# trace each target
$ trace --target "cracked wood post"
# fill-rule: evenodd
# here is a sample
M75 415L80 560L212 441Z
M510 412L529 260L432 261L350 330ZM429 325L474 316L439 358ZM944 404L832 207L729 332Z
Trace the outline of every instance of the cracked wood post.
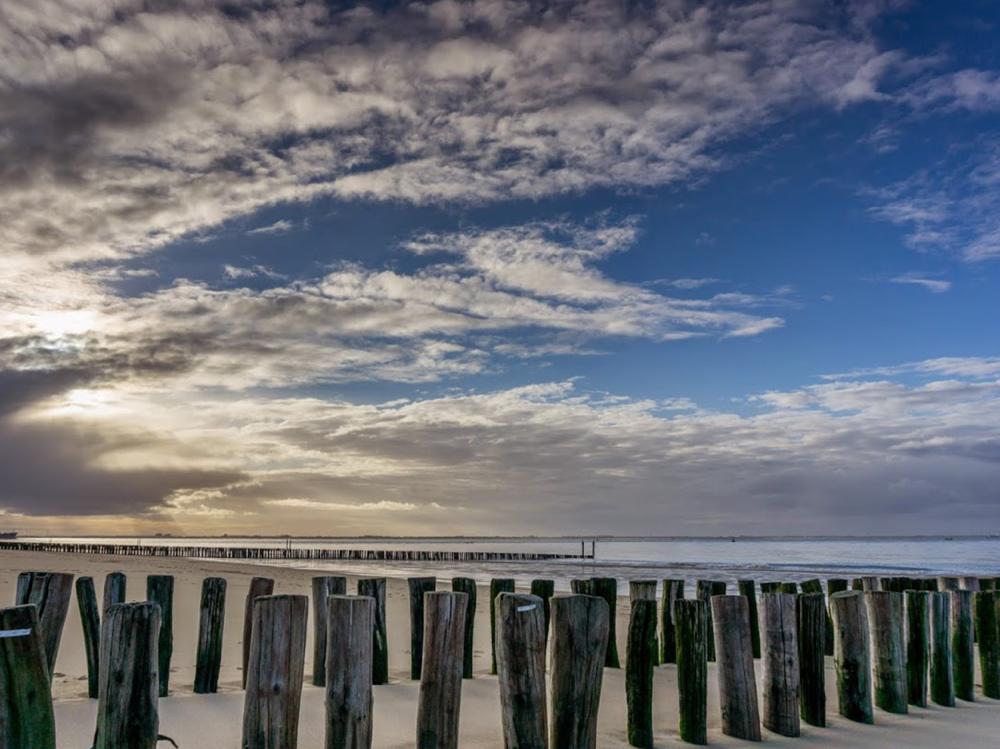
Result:
M951 604L952 661L954 689L956 698L968 701L974 701L974 651L972 619L972 592L967 590L950 590Z
M951 602L950 593L946 591L935 591L930 593L931 658L930 667L930 699L936 704L947 707L955 707L955 699L951 647Z
M800 718L808 724L819 727L826 727L826 703L825 680L826 622L827 610L822 593L813 593L800 595L797 600L797 614L799 669L799 696Z
M501 719L505 749L547 749L547 720L545 686L545 669L546 635L543 599L534 595L501 593L497 600L497 655L498 677L501 705Z
M554 581L550 579L535 579L531 581L530 593L541 598L543 602L544 620L544 625L546 633L548 634L550 618L550 600L554 593Z
M609 629L609 607L603 598L579 595L556 595L551 600L551 614L552 644L549 654L551 720L549 730L549 745L554 749L596 749L597 720Z
M1000 698L1000 646L998 642L997 598L993 590L987 590L974 593L976 627L979 637L978 647L983 695L989 698L996 699Z
M97 698L99 686L100 617L98 609L95 586L91 577L84 576L77 579L75 585L79 612L82 625L84 645L87 665L88 691L88 698Z
M312 682L314 686L325 686L326 645L327 623L326 619L328 611L326 600L332 595L346 595L346 578L339 576L316 576L311 579L313 617L313 667Z
M16 601L17 605L34 604L38 609L39 627L45 650L50 680L52 677L72 593L74 576L72 574L43 572L26 572L19 575L17 583L17 597Z
M756 593L756 584L754 580L737 580L737 586L739 594L744 596L747 600L751 639L754 659L761 658L761 646L760 625Z
M372 744L373 712L372 678L374 641L372 634L375 622L375 600L370 597L333 594L326 598L327 614L324 620L327 626L324 669L325 701L325 749L370 749Z
M834 594L830 599L834 622L835 638L834 656L838 694L838 713L844 717L855 722L873 723L871 672L871 662L869 644L868 620L863 592L851 590Z
M707 745L707 642L708 638L706 604L700 599L687 600L680 598L675 601L673 612L675 631L677 678L679 705L678 717L680 738L687 743Z
M849 580L842 578L829 578L827 582L826 615L825 644L825 655L829 656L833 656L834 652L834 634L832 613L829 598L836 593L849 590Z
M274 588L274 579L259 577L252 577L245 601L244 612L244 621L242 647L242 670L241 675L242 687L246 689L248 667L254 620L253 614L255 601L258 598L272 595Z
M198 693L217 693L222 656L226 590L228 584L224 578L216 577L208 577L203 580L201 595L196 665L193 692Z
M469 679L473 678L474 664L474 628L477 586L474 579L466 577L453 577L452 582L452 591L464 593L467 597L463 651L463 678Z
M515 592L515 581L511 578L490 579L490 600L489 604L490 618L491 662L490 673L495 675L497 673L496 650L496 599L499 594L504 592L511 593Z
M626 665L627 736L630 745L647 749L653 746L652 708L656 622L657 617L654 580L653 598L636 598L632 600L627 640Z
M725 594L726 590L725 583L720 581L706 580L698 580L696 583L696 597L706 603L707 622L707 626L710 633L714 631L713 622L713 613L711 605L711 599L713 595ZM711 633L708 639L707 657L710 662L714 662L716 659L715 641Z
M158 646L161 617L160 607L155 601L115 604L109 609L101 634L100 661L100 678L95 749L156 749L159 731L158 702L160 682L158 672Z
M436 585L436 577L417 577L408 579L410 602L410 620L411 644L410 651L411 659L410 678L418 681L421 677L422 660L424 645L424 628L425 616L424 612L425 600L425 594L435 591Z
M166 697L169 692L170 667L173 647L172 622L174 579L173 575L148 575L147 580L147 600L159 604L160 610L160 619L158 653L159 697Z
M125 573L116 571L106 574L102 597L101 617L103 618L112 605L125 602L126 596L127 579Z
M380 685L388 683L389 678L386 612L386 578L360 578L357 582L357 589L358 595L371 597L374 601L374 613L372 637L373 642L372 685Z
M761 741L761 735L747 603L746 598L740 595L713 595L711 603L718 670L719 694L723 734L751 741Z
M308 623L308 597L303 595L278 595L258 597L253 608L253 625L245 695L241 749L296 749Z
M906 626L907 639L906 650L907 689L909 704L921 707L927 707L928 681L928 671L930 648L930 592L910 589L905 592Z
M684 598L684 581L680 579L664 579L662 587L662 600L660 614L661 618L660 625L661 631L660 648L660 663L665 664L676 663L676 633L674 609L675 602Z
M417 749L457 749L462 683L464 636L464 623L467 599L464 593L443 591L426 593L424 600L424 635L416 730Z
M659 665L659 644L658 642L656 617L655 613L657 597L657 581L653 579L651 580L635 580L629 581L629 588L630 602L641 599L650 600L654 602L654 626L651 644L651 661L653 666Z
M761 601L760 626L763 642L763 724L769 730L782 736L797 737L800 733L800 677L796 606L796 595L781 593L771 593L763 596Z
M22 605L0 610L0 715L0 745L7 749L56 749L55 725L48 667L36 606Z
M908 714L908 687L903 629L904 625L903 598L902 592L870 591L865 594L869 625L870 639L873 648L874 700L876 706L890 713Z

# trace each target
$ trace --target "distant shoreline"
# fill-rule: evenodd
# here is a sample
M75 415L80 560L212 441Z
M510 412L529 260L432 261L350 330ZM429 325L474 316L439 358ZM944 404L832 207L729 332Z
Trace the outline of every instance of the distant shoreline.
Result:
M426 536L360 535L282 535L248 534L204 535L169 534L140 535L130 534L25 534L18 537L22 540L70 539L88 539L197 540L222 540L331 541L375 542L380 541L403 542L454 542L477 543L508 542L520 543L549 542L578 543L582 541L639 543L644 542L767 542L839 541L852 542L933 541L1000 541L1000 534L868 535L760 535L660 536L594 535L587 534L542 536Z

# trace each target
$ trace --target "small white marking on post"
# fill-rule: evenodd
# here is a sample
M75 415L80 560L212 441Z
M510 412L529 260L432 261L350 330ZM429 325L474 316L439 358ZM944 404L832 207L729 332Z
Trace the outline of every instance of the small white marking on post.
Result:
M537 605L535 604L529 604L527 605L518 606L516 610L520 613L534 610Z
M21 629L5 630L0 630L0 638L10 638L28 636L33 632L30 628L25 628Z

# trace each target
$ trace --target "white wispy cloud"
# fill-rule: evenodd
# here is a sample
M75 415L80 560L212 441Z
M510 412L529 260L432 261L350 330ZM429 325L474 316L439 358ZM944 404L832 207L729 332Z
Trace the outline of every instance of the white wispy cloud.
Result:
M294 228L294 223L286 219L280 219L271 224L254 228L246 232L250 235L271 235L287 233Z
M934 293L945 293L951 290L952 284L950 281L938 278L929 277L918 273L909 272L889 279L891 283L920 286Z

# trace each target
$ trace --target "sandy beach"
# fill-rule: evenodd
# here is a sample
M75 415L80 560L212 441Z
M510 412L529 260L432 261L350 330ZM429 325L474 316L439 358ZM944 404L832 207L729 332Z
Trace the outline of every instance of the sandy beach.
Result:
M175 576L174 643L170 696L160 700L160 732L174 739L182 749L239 746L243 705L240 676L243 605L251 576L260 575L276 579L275 593L310 594L310 579L318 571L177 559L124 559L15 552L0 553L0 599L13 603L17 573L26 570L50 570L93 576L100 597L105 574L119 569L128 575L128 600L144 599L146 574L171 574ZM911 708L908 716L891 715L876 709L875 726L858 725L837 717L833 664L827 659L828 728L802 727L801 739L784 738L764 731L765 743L792 743L803 748L908 746L928 749L955 746L993 746L1000 731L1000 703L977 695L976 703L959 702L957 708ZM388 579L387 604L391 684L375 687L374 747L412 747L416 715L418 685L408 679L409 650L408 596L405 579ZM59 747L78 749L92 740L97 702L86 698L86 671L80 620L74 598L62 638L53 686ZM476 677L462 683L461 745L468 747L502 746L496 678L489 676L489 638L488 591L480 587L476 617ZM222 575L228 582L223 660L218 695L192 694L199 596L202 578ZM598 746L626 747L624 670L604 669ZM654 719L657 746L677 745L675 667L660 666L655 674ZM304 688L299 740L300 748L323 746L323 690L307 684ZM745 744L721 734L714 666L709 664L709 743L721 747ZM624 654L628 604L623 598L618 608L619 649ZM311 626L306 659L306 675L311 674ZM349 592L355 591L356 576L347 575ZM440 579L439 587L450 587L450 580ZM760 687L760 663L756 668Z

